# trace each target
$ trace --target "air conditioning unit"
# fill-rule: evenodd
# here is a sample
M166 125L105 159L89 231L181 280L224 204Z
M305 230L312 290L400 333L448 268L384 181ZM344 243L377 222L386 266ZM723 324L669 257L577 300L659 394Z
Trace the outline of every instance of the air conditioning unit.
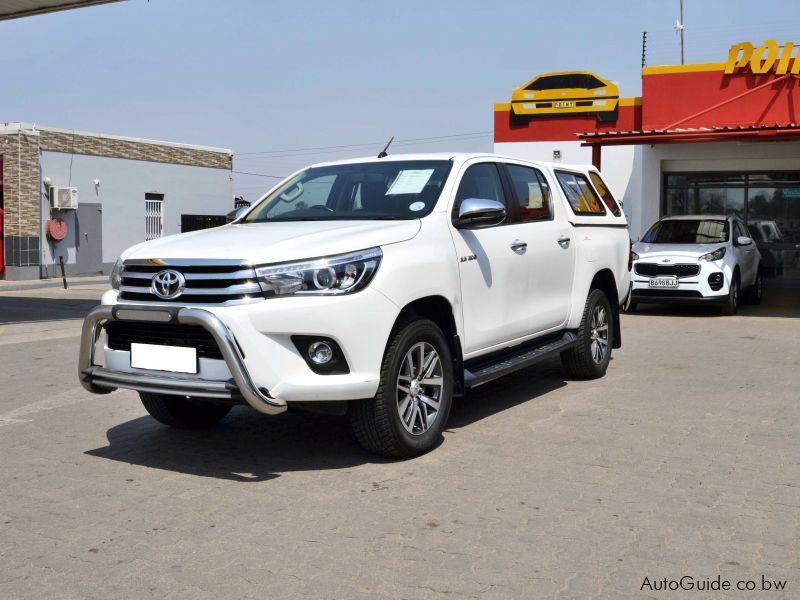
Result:
M52 209L63 210L76 210L78 207L78 187L60 187L52 186L50 189L50 201Z

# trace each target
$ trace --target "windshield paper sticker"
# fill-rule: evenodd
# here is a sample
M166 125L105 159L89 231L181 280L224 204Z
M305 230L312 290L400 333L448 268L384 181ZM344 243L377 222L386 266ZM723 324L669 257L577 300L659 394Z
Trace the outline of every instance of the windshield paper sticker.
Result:
M424 169L420 170L402 170L395 179L387 191L385 195L414 194L418 194L423 190L433 173L435 169Z
M425 207L425 203L423 202L418 201L413 203L409 206L409 209L414 212L416 212L424 209Z

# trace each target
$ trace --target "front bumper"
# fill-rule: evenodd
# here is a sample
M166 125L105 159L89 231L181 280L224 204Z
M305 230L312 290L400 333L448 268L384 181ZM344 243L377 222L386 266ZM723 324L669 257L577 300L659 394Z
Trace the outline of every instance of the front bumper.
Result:
M92 309L86 318L83 325L78 366L78 375L83 387L93 393L108 393L117 388L124 388L147 392L220 399L242 399L259 412L272 415L284 412L287 408L286 402L270 397L268 390L258 387L254 382L245 364L243 356L227 326L214 314L204 309L184 307L158 307L127 305L102 305ZM232 377L229 381L213 381L183 377L178 374L158 374L117 371L94 364L95 348L100 332L101 325L110 320L165 322L202 326L212 335L218 346Z
M652 264L656 261L652 259L644 259L635 262L631 276L631 301L639 303L673 303L688 304L692 303L705 304L723 303L727 301L732 274L728 266L721 261L696 263L699 268L698 275L678 278L678 288L650 288L650 277L636 273L637 264L642 263ZM714 274L722 274L722 285L716 290L711 288L708 277ZM679 256L673 263L680 264L696 264Z

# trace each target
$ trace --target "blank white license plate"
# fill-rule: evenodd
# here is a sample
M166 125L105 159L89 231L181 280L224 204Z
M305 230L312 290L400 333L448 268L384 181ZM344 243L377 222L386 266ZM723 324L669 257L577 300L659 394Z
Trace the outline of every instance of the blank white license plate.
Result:
M651 279L650 278L649 285L650 288L658 288L662 289L667 288L678 288L679 284L677 277L660 277Z
M130 355L131 359L131 367L136 368L183 373L198 373L197 358L197 352L195 348L180 347L132 343Z

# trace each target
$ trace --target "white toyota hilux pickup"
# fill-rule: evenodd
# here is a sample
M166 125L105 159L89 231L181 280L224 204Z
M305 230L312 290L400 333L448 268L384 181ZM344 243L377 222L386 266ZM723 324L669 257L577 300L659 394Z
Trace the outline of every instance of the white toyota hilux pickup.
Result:
M629 290L630 242L625 217L598 172L594 168L530 162L492 155L426 154L352 160L311 166L290 176L226 226L147 241L125 251L111 273L112 287L84 320L78 374L85 389L104 394L120 387L137 390L147 411L158 421L174 427L203 427L219 422L235 404L247 404L263 414L278 414L290 407L348 414L357 439L371 451L404 458L430 451L442 436L454 395L559 353L567 372L582 379L604 376L613 348L620 347L619 305Z

